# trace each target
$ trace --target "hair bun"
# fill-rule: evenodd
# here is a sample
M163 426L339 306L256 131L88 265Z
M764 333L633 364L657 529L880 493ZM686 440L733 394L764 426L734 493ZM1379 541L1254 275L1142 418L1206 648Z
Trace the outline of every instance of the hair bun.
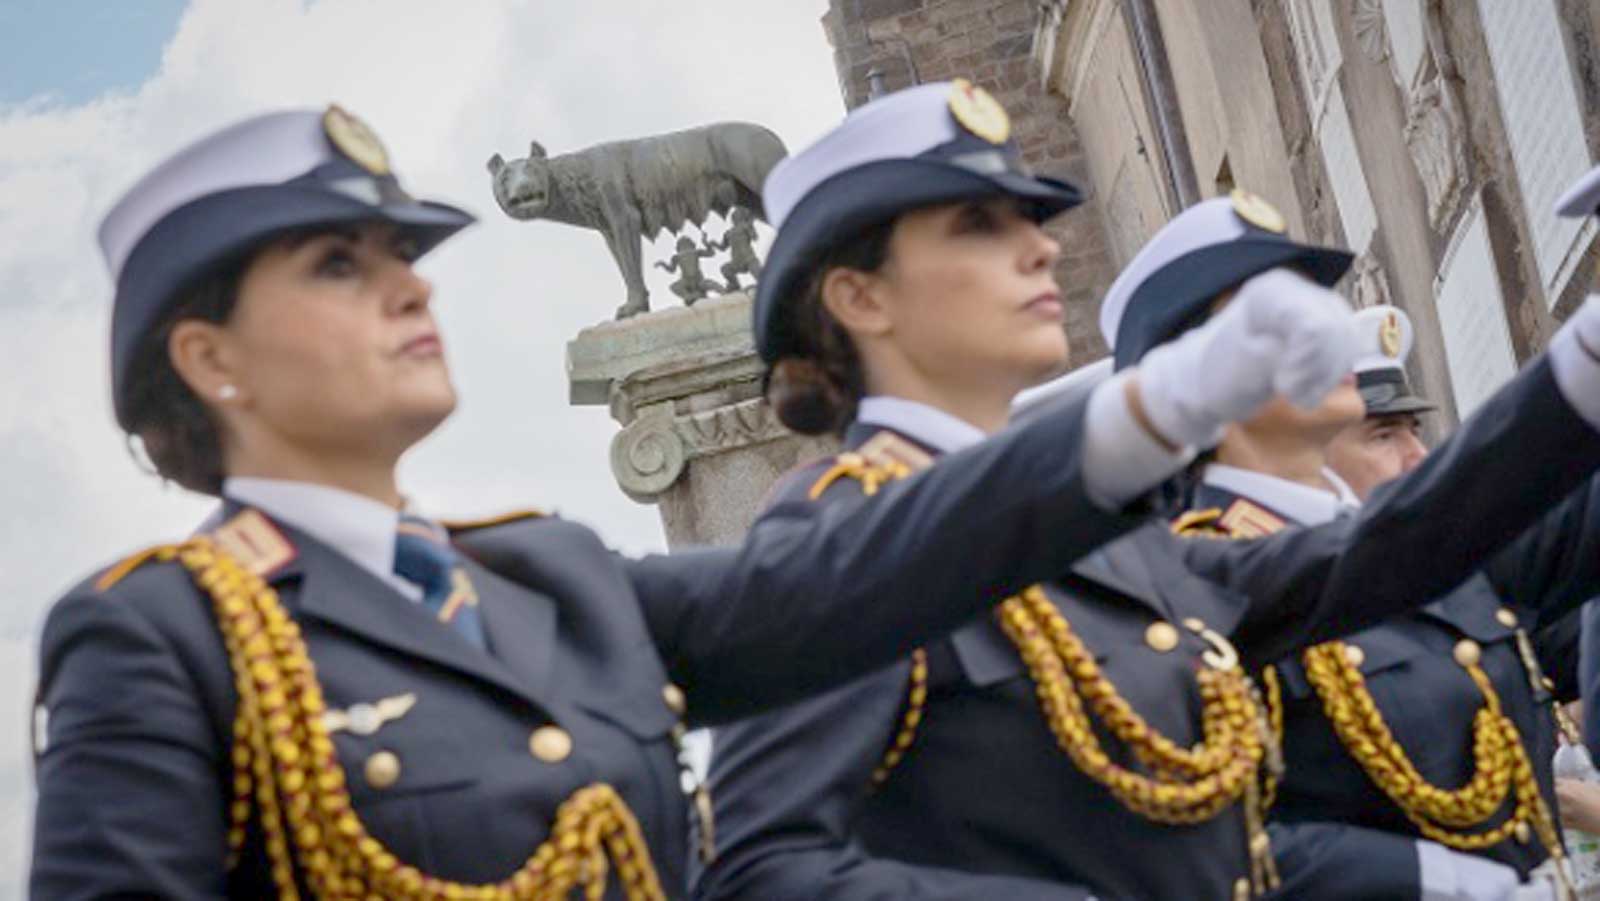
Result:
M767 397L780 421L788 428L801 434L818 435L840 431L853 416L855 405L841 384L816 361L793 356L781 358L774 366L769 377Z

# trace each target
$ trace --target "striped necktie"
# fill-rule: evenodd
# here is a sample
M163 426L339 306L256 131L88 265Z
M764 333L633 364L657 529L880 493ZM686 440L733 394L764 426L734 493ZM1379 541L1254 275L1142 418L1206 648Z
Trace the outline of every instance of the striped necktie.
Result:
M419 517L402 515L396 534L394 573L423 589L422 606L476 647L486 650L486 641L479 613L477 595L446 533L436 525Z

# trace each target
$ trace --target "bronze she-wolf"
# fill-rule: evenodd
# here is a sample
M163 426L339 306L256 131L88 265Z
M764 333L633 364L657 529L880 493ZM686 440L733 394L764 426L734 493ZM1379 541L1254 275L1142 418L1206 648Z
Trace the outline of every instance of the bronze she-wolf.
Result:
M520 220L548 219L601 232L627 284L628 300L616 311L618 320L649 310L641 263L641 238L654 238L660 231L678 232L686 222L700 226L711 212L726 216L741 206L764 219L760 190L769 171L788 153L779 138L766 127L731 121L638 139L602 144L550 158L539 142L532 142L528 158L506 162L497 153L488 162L496 200L507 215Z

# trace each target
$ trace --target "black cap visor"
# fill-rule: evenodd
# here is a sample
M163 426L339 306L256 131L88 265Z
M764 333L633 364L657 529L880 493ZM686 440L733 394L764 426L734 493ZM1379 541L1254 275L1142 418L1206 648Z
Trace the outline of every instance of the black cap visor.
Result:
M914 209L990 196L1014 196L1024 201L1029 216L1042 222L1082 202L1080 193L1068 182L1009 171L982 173L954 164L927 158L883 160L840 173L816 186L787 218L768 255L758 287L754 317L757 351L768 364L797 351L788 312L805 277L829 250L863 230Z
M1357 373L1357 386L1366 408L1366 417L1372 417L1395 414L1415 414L1437 410L1436 405L1413 393L1403 370L1384 368Z
M1217 295L1257 274L1280 266L1296 264L1313 280L1326 287L1333 287L1349 268L1354 255L1342 250L1301 244L1270 232L1254 230L1235 240L1206 246L1177 258L1156 271L1137 288L1126 307L1118 327L1113 363L1118 371L1136 363L1149 351L1203 321Z
M129 429L125 397L132 374L128 370L145 335L162 318L184 286L282 233L310 227L369 222L392 222L417 241L421 255L476 219L466 211L444 204L415 200L396 191L388 203L374 204L309 181L279 185L247 187L209 195L173 211L156 224L137 244L121 271L113 310L112 333L113 400L118 422Z

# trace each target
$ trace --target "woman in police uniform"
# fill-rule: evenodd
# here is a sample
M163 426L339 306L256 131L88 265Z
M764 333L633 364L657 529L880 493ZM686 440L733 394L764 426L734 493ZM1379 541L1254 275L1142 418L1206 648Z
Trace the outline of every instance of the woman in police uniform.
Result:
M1552 424L1592 448L1595 435L1545 367L1495 399L1489 427L1470 429L1391 496L1356 520L1253 544L1179 541L1158 525L1108 545L951 636L836 692L715 732L712 772L719 854L696 882L700 898L1230 898L1265 892L1276 883L1263 809L1278 769L1264 705L1237 655L1274 659L1292 648L1374 620L1421 581L1441 591L1512 533L1482 519L1467 527L1467 509L1496 509L1525 524L1562 497L1570 482L1525 507L1488 474L1510 464L1479 443L1514 418L1529 431ZM1014 393L1062 367L1061 301L1050 272L1058 249L1036 223L1076 199L1063 187L1025 172L999 106L970 84L916 86L858 109L837 129L775 170L765 188L768 212L780 227L757 294L756 345L771 366L771 396L783 421L804 431L842 430L849 452L794 474L781 489L768 516L869 508L899 479L1002 428ZM1227 310L1196 328L1205 311L1162 307L1185 283L1157 282L1114 346L1125 371L1095 390L1088 404L1091 428L1129 412L1167 442L1142 454L1215 443L1222 423L1212 392L1244 401L1244 416L1282 389L1308 407L1338 380L1305 379L1295 365L1343 340L1325 321L1342 304L1314 281L1277 269L1247 283ZM1349 258L1297 246L1269 227L1271 208L1244 195L1228 201L1221 234L1250 234L1236 251L1271 268L1299 261L1324 285L1338 278ZM1349 541L1349 556L1333 567L1303 569L1298 551L1332 533ZM1428 548L1434 567L1393 567L1389 556ZM1448 523L1453 541L1435 540Z
M763 522L742 548L632 561L617 559L587 529L552 518L517 516L447 529L406 512L394 473L399 457L451 413L455 400L430 310L431 289L411 262L471 221L462 210L408 196L370 130L336 108L260 115L190 144L139 181L107 216L99 236L116 284L111 365L116 416L165 478L223 500L221 512L192 539L142 552L90 578L54 606L42 635L32 896L537 898L681 896L689 831L676 754L682 727L746 715L868 671L971 616L998 586L1013 591L1135 524L1090 496L1115 482L1083 460L1082 404L1063 404L1024 433L975 450L889 495L874 511ZM1135 491L1170 474L1158 466L1132 478ZM959 558L971 549L987 562L975 567Z

